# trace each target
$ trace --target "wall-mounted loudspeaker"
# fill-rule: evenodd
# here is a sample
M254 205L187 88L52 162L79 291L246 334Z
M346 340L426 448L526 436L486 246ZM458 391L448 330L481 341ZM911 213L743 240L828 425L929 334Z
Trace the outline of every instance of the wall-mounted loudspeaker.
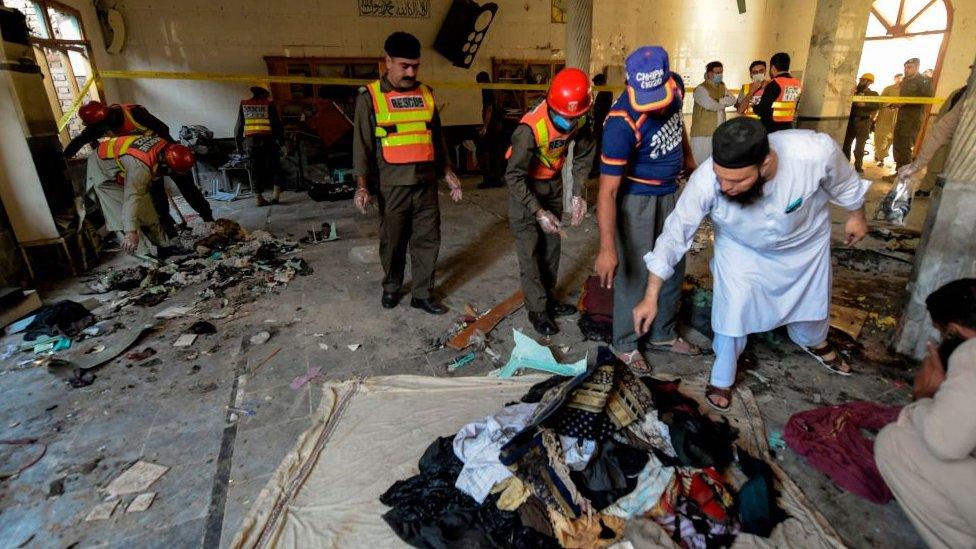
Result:
M451 61L454 66L468 69L472 63L479 48L498 9L498 5L494 3L478 4L472 0L454 0L448 13L433 44L434 49Z

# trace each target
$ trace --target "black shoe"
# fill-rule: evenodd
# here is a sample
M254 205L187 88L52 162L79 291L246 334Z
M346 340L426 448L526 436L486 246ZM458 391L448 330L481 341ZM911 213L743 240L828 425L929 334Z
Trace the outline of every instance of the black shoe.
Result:
M548 310L552 315L557 317L568 316L576 314L578 311L577 307L568 303L559 301L551 300L549 304Z
M398 305L399 301L399 296L395 293L387 292L383 292L381 301L383 308L388 309L393 309Z
M529 318L536 332L544 336L549 336L557 334L560 331L558 327L549 316L548 313L542 312L533 312L529 311Z
M448 308L430 298L411 298L411 307L423 310L429 314L442 315L448 312Z

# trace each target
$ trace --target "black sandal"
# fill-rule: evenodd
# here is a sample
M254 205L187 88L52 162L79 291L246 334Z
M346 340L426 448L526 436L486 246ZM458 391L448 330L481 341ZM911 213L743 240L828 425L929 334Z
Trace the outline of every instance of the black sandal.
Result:
M844 376L848 376L852 375L853 371L850 365L846 365L850 368L846 371L840 369L845 363L839 352L835 349L833 345L827 342L824 346L818 349L812 347L808 347L800 345L801 348L826 368L833 373ZM834 354L834 358L828 361L824 357L832 353Z
M731 408L732 402L732 391L731 387L727 388L721 388L708 384L705 391L706 401L710 407L721 413L725 413ZM724 407L720 406L713 401L711 397L721 397L726 399L727 403Z

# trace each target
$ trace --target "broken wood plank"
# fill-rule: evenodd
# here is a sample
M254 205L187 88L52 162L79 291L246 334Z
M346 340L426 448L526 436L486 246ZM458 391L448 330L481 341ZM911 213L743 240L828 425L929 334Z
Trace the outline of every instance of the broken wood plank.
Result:
M464 349L470 345L470 337L479 329L483 334L487 334L497 326L500 322L523 306L524 302L524 295L522 291L518 291L494 307L475 321L471 323L448 341L447 346L453 349L458 350Z
M868 312L863 310L839 305L835 304L831 304L829 315L829 322L830 326L846 333L856 340L858 337L868 316Z

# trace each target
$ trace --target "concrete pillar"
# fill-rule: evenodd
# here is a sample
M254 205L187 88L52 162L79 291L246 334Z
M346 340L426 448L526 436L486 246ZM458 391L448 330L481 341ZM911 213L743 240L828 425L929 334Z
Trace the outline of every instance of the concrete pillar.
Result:
M964 108L963 117L953 137L946 166L931 196L930 206L916 258L915 266L908 287L910 297L903 313L894 344L897 352L919 359L924 357L926 340L938 338L925 305L926 297L945 283L962 278L976 278L976 239L972 236L976 223L976 157L973 153L976 148L976 70L969 77L967 94L956 108Z
M803 88L798 111L798 127L828 133L839 142L843 141L851 106L851 99L856 81L866 28L872 0L818 0L806 67L792 67L793 71L803 70L802 78Z
M578 68L589 74L590 70L590 61L592 33L593 0L566 0L567 17L566 40L566 66ZM570 212L571 208L573 181L572 169L573 151L572 146L567 154L567 161L562 170L564 185L563 191L564 211Z

